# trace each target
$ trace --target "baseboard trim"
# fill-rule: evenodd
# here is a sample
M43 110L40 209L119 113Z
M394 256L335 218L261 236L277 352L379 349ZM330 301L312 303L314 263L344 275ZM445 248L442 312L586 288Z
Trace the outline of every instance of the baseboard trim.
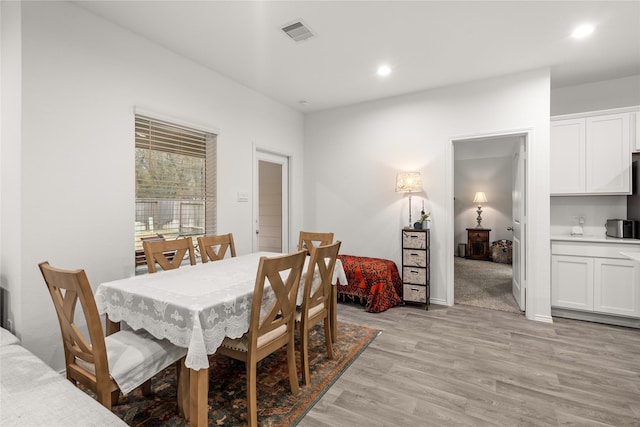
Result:
M552 316L538 315L534 315L532 319L531 320L537 321L545 323L553 323L553 319Z
M640 328L640 319L623 317L619 316L596 313L592 313L559 308L552 308L551 311L552 316L593 322L633 328Z
M435 298L430 298L430 303L438 305L451 306L454 304L447 304L446 300L445 299Z

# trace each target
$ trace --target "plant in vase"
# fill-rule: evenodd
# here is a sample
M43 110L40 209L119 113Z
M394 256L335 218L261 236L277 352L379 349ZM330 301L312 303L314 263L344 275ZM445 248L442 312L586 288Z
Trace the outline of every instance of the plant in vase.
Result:
M431 220L429 218L431 214L432 213L425 213L422 209L420 219L414 223L414 228L417 229L424 229L428 228L428 223L426 224L424 223Z

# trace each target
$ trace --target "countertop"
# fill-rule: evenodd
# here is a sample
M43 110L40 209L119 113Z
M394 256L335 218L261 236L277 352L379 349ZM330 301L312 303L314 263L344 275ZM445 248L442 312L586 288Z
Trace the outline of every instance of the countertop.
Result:
M551 235L551 241L565 241L574 242L597 243L609 243L613 244L636 245L640 245L640 239L627 239L608 237L604 235L584 235L580 236L564 235Z

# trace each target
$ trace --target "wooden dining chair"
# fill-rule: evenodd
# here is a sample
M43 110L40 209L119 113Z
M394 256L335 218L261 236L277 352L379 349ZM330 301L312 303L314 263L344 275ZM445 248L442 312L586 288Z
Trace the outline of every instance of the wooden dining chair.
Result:
M332 345L331 320L332 279L337 257L341 242L337 242L329 245L315 246L312 249L302 290L303 294L302 305L296 311L296 323L299 327L301 346L302 375L305 386L310 384L310 365L308 352L309 336L309 330L319 323L324 321L324 329L325 343L328 357L332 360L335 358Z
M184 238L166 241L143 241L143 247L149 273L155 273L157 269L156 265L158 265L164 270L171 270L179 268L185 256L188 252L191 266L196 264L195 252L192 240L189 236Z
M147 265L145 254L143 249L135 250L135 267ZM140 238L141 242L148 241L164 241L166 240L162 234L155 234L157 235L146 236Z
M258 269L252 302L248 332L238 339L225 338L216 352L246 362L247 392L247 406L249 427L257 426L257 408L256 371L258 362L282 347L287 346L287 359L291 391L294 395L299 393L294 344L295 320L295 311L298 288L306 254L304 250L296 253L273 257L261 257ZM281 273L289 272L284 282Z
M312 246L322 246L332 244L334 237L334 233L330 232L314 232L300 231L299 235L298 250L307 249L310 253Z
M200 251L202 262L206 264L209 260L214 261L222 260L225 256L228 249L231 257L236 257L236 252L232 233L227 234L212 236L206 236L198 237L198 247Z
M109 410L117 402L120 392L126 394L141 385L147 394L150 390L150 378L175 362L181 363L186 354L187 349L178 347L165 340L157 340L149 333L143 330L135 331L129 330L117 332L105 338L98 311L91 287L84 270L65 270L54 268L47 262L41 262L39 267L52 299L59 322L64 348L67 379L75 385L79 383L96 393L98 401ZM76 307L79 300L88 330L88 341L74 320Z

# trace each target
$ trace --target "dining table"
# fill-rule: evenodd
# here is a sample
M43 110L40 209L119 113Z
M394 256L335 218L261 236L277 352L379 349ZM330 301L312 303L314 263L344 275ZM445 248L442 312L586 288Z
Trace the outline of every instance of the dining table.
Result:
M145 329L158 339L167 339L173 344L188 349L184 364L188 372L187 378L183 378L178 385L179 405L191 425L208 425L208 398L209 364L208 355L215 354L225 337L238 338L248 331L252 299L260 257L277 257L285 254L274 252L256 252L213 262L182 266L178 269L140 275L102 283L97 287L95 298L99 313L105 315L107 320L107 334L116 330L122 321L135 330ZM336 338L336 326L337 284L347 284L347 278L339 258L334 269L330 309L332 338ZM301 305L309 257L307 257L300 281L297 303ZM313 287L321 282L317 268L314 272Z

